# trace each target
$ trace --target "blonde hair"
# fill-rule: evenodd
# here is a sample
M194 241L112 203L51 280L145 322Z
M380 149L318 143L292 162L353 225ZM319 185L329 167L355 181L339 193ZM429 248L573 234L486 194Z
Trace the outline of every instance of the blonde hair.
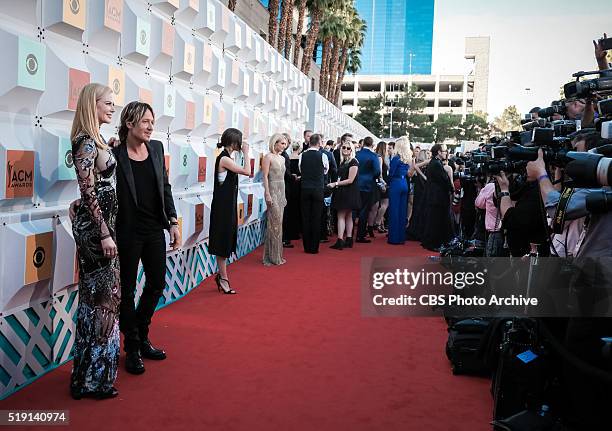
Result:
M287 139L285 135L281 133L276 133L270 138L269 145L269 151L274 154L274 148L277 142L281 141L286 141Z
M340 149L340 164L347 163L345 162L349 162L354 158L355 158L356 153L354 144L353 144L350 140L345 142L341 142ZM344 156L342 152L342 146L344 145L349 145L351 149L350 155L347 157Z
M398 139L395 144L395 154L399 156L401 161L407 164L412 163L412 159L413 155L408 138L404 136Z
M99 100L105 95L113 91L107 86L96 83L90 83L83 87L79 95L73 121L70 137L72 142L80 134L88 135L96 144L99 149L107 149L108 147L100 134L100 124L98 118L96 105Z

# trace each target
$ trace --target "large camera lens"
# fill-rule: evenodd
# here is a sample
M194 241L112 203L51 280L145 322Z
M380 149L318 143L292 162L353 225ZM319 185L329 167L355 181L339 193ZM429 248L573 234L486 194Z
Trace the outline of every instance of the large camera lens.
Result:
M586 198L586 208L589 212L596 213L604 213L609 211L612 207L612 191L602 190L598 190L589 194Z

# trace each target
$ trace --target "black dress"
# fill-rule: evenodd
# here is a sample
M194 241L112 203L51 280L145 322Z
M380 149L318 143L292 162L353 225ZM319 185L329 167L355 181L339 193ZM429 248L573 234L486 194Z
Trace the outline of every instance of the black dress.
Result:
M407 239L420 241L423 233L425 222L426 198L425 194L426 180L418 173L414 175L412 180L414 187L413 208L411 217L407 231ZM421 170L426 176L426 168L422 168Z
M286 229L284 224L284 235L287 240L295 240L300 239L301 231L301 186L299 180L289 182L289 198L287 202L286 212L288 220L287 219ZM290 173L300 177L299 163L299 159L290 159Z
M228 151L224 149L219 155L215 161L213 197L211 207L209 237L209 253L216 256L228 258L232 253L236 251L237 239L237 205L238 183L238 174L228 170L225 179L223 183L219 183L218 178L219 168L219 164L222 157L230 157Z
M337 210L359 210L361 207L361 200L358 181L358 172L352 183L348 185L337 187L339 188L334 189L332 200L332 207ZM338 169L338 175L340 182L349 178L349 169L354 166L359 167L359 162L354 157L353 159L340 165Z
M88 135L78 135L72 143L72 147L82 203L78 208L73 223L73 233L77 248L79 264L79 299L77 310L73 368L71 378L72 391L83 393L92 392L108 392L116 379L119 359L119 315L121 295L119 271L119 257L109 258L105 257L101 244L101 239L110 237L116 242L115 225L118 207L116 189L116 161L111 150L100 150ZM105 166L102 171L100 165Z
M428 164L426 194L427 192L427 203L425 217L425 227L422 239L422 246L430 250L437 249L452 239L453 235L452 228L452 223L450 211L450 197L454 190L453 186L448 175L444 169L442 164L439 159L434 159Z

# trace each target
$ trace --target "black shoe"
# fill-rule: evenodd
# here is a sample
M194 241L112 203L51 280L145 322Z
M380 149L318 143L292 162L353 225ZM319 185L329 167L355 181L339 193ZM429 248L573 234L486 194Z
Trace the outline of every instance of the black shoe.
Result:
M225 294L236 294L237 292L231 288L230 283L229 285L229 280L222 278L218 272L215 278L215 281L217 285L218 289L219 292ZM222 285L221 281L226 281L228 286L228 290L225 289Z
M139 375L145 372L145 368L140 351L136 349L137 350L132 350L127 352L125 362L125 368L127 372L132 374Z
M364 238L357 238L356 243L371 243L371 240Z
M117 397L119 393L117 389L113 387L106 391L82 392L79 388L75 388L71 386L70 390L72 399L79 400L82 398L94 398L99 400Z
M380 233L387 233L387 229L385 229L383 225L379 225L377 228L377 231Z
M353 241L352 237L347 237L344 243L344 247L347 248L352 248L353 246Z
M338 250L342 250L344 247L344 242L342 239L338 238L335 244L333 244L330 248Z
M166 359L166 354L164 350L153 347L150 341L148 339L141 343L140 352L142 357L147 359L158 360L162 360Z
M294 245L289 242L284 242L283 245L284 248L294 248Z
M367 226L367 228L368 234L370 238L375 238L374 229L374 227L372 226Z

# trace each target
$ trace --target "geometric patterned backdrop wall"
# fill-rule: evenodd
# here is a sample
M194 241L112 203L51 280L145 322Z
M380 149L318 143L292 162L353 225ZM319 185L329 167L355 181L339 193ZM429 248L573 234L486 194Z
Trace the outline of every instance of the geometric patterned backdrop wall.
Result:
M261 244L266 209L262 183L261 162L273 133L284 132L299 140L306 127L333 139L348 131L360 138L371 133L310 89L310 80L218 0L4 0L0 9L0 48L3 72L0 81L0 398L10 393L69 359L73 340L73 321L78 300L76 250L66 208L79 195L68 136L80 88L88 82L99 82L111 87L118 110L111 125L101 127L103 137L116 136L120 110L131 100L149 101L156 113L155 138L163 143L166 167L172 187L184 243L181 251L168 251L166 266L166 287L160 307L182 297L215 270L216 263L207 251L216 144L224 128L237 127L250 144L251 176L240 178L238 202L239 238L235 260ZM141 269L138 278L138 294L142 288L144 277Z

